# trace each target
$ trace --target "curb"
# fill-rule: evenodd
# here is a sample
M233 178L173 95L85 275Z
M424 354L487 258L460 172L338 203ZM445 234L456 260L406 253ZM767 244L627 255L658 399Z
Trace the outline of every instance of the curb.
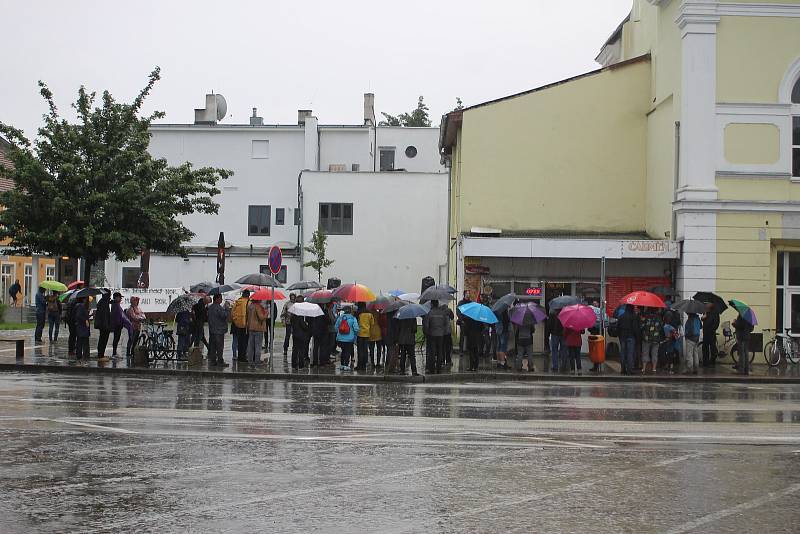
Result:
M121 376L143 376L275 380L281 380L297 382L324 382L350 384L363 383L375 384L390 383L420 384L424 383L435 384L481 382L583 382L606 383L720 383L749 384L800 384L800 376L795 377L741 376L736 375L724 376L693 376L677 375L629 376L614 374L582 375L561 375L518 373L493 373L489 372L422 375L417 377L396 375L348 375L314 374L258 373L247 373L183 369L90 367L53 365L35 365L0 363L0 372L10 372L70 374L105 374Z

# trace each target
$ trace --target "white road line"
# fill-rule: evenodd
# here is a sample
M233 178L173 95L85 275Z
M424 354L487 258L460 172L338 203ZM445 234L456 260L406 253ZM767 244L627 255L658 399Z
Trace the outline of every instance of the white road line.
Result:
M46 346L44 345L32 345L30 346L26 345L24 349L26 351L31 350L29 349L42 348ZM0 353L16 351L16 348L8 348L6 349L0 349Z
M685 523L666 532L669 534L678 534L688 532L704 525L715 522L726 517L782 498L800 491L800 484L794 484L782 490L768 493L767 495L742 503L736 506L715 512L689 522Z
M50 421L59 423L84 427L119 433L128 434L138 434L138 432L130 430L87 423L64 419L59 419L37 418L39 420Z

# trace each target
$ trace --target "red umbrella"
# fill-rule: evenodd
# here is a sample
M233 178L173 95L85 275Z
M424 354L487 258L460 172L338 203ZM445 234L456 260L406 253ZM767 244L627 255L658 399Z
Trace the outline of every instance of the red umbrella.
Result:
M273 289L259 288L256 292L249 296L250 300L259 301L269 301L273 299ZM283 300L287 297L279 290L274 290L274 296L275 300Z
M359 284L345 284L336 289L333 293L334 298L347 302L355 303L360 302L373 302L376 298L375 294L366 286Z
M621 300L621 304L629 304L641 307L666 308L666 306L662 299L657 295L653 293L645 291L636 291L627 295Z
M76 280L68 285L67 287L69 290L77 288L78 286L82 286L86 283L82 280Z
M559 314L558 318L564 327L573 330L579 331L584 329L593 327L596 323L597 317L592 307L579 304L564 307Z
M305 296L305 301L308 302L320 304L327 304L333 300L333 291L322 289L313 292Z

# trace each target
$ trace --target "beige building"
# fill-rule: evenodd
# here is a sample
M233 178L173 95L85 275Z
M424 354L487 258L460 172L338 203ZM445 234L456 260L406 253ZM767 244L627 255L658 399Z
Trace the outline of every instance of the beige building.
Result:
M440 148L451 169L450 198L450 279L460 291L491 286L495 292L527 292L547 300L563 291L593 299L598 293L601 258L606 258L609 308L615 307L622 292L667 283L689 298L697 291L715 291L727 299L737 298L751 304L760 320L759 328L800 327L800 1L756 2L701 0L634 0L630 16L614 31L596 58L602 68L581 76L450 113L442 121Z

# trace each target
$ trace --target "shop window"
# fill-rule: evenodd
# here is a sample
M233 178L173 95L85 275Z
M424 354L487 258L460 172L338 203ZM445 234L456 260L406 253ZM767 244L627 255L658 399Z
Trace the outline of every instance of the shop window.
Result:
M788 285L793 286L800 286L800 253L788 253Z

